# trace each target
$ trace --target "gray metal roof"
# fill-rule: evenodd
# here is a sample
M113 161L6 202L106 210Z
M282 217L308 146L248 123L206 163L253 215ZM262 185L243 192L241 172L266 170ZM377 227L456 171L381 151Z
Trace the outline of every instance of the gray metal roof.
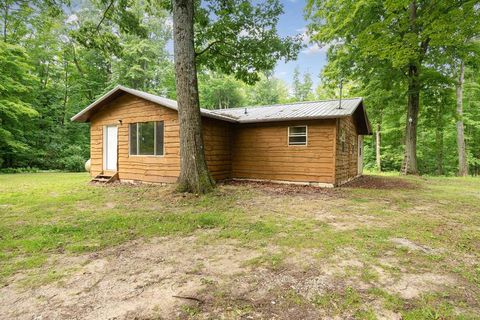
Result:
M362 98L342 99L341 108L339 108L339 100L335 100L304 102L243 108L219 109L212 110L201 108L201 114L206 117L213 118L234 123L253 123L279 121L296 120L324 119L344 117L353 115L360 105L360 113L364 119L365 132L371 133L369 122L365 112ZM77 114L70 119L73 121L84 122L88 122L93 114L106 103L110 102L124 93L128 93L168 108L178 111L177 102L173 100L158 96L152 94L118 85Z
M273 105L267 106L212 110L213 113L235 119L240 123L248 123L276 121L295 120L322 119L343 117L352 115L362 102L362 98L353 98L351 99L343 99L340 107L339 100L315 101Z
M173 100L148 93L141 91L129 88L119 85L118 85L91 104L71 118L71 121L85 122L89 121L90 117L97 109L101 107L103 103L107 103L111 101L118 97L124 92L128 93L160 105L178 111L177 102ZM215 113L211 110L201 108L201 114L204 116L230 122L238 122L230 117Z

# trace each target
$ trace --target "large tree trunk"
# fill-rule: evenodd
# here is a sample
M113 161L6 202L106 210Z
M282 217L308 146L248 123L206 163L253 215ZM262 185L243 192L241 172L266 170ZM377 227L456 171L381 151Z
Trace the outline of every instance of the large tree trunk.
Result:
M468 166L467 161L465 141L464 134L463 109L463 97L464 75L464 62L462 61L460 65L459 76L456 86L456 112L457 120L456 124L457 132L457 144L459 165L458 170L458 176L468 176Z
M173 25L174 53L176 77L176 86L180 132L180 175L178 181L178 190L182 192L205 193L213 189L214 183L209 172L205 158L204 147L202 133L196 66L195 62L194 41L194 4L193 0L173 0Z
M418 174L417 163L416 145L417 139L417 127L419 110L420 92L419 67L414 64L409 65L408 77L409 81L408 88L408 106L406 124L404 161L402 171L403 174Z
M382 123L378 122L376 128L376 137L375 142L376 140L376 166L378 171L380 172L381 170L381 124Z

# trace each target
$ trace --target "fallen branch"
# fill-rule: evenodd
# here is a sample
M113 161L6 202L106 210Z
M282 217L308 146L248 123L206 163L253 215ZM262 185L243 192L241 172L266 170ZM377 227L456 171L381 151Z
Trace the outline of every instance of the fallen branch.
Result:
M182 296L174 295L171 297L183 299L196 301L197 302L201 304L205 303L204 302L203 300L193 297L187 296Z

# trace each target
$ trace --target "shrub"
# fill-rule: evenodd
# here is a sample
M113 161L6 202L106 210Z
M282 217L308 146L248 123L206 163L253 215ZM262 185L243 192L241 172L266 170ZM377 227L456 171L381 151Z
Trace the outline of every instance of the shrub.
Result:
M8 174L13 173L36 173L40 171L38 168L32 167L23 167L19 168L2 168L0 169L0 173Z
M78 155L73 155L62 158L61 161L62 169L67 171L76 172L80 172L85 171L84 164L85 164L85 160L82 156Z
M60 160L60 165L62 170L75 172L79 172L86 171L84 167L86 160L83 155L83 151L81 147L76 145L72 145L67 147L62 153L62 156Z

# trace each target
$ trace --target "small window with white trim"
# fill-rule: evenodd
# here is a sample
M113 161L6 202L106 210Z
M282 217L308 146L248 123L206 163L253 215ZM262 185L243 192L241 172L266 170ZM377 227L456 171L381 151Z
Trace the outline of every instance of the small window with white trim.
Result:
M288 145L291 146L303 146L307 145L307 126L290 126L292 127L288 127Z
M130 141L130 155L161 156L164 154L164 124L162 120L157 122L147 122L131 123L129 127L130 135L129 133Z

